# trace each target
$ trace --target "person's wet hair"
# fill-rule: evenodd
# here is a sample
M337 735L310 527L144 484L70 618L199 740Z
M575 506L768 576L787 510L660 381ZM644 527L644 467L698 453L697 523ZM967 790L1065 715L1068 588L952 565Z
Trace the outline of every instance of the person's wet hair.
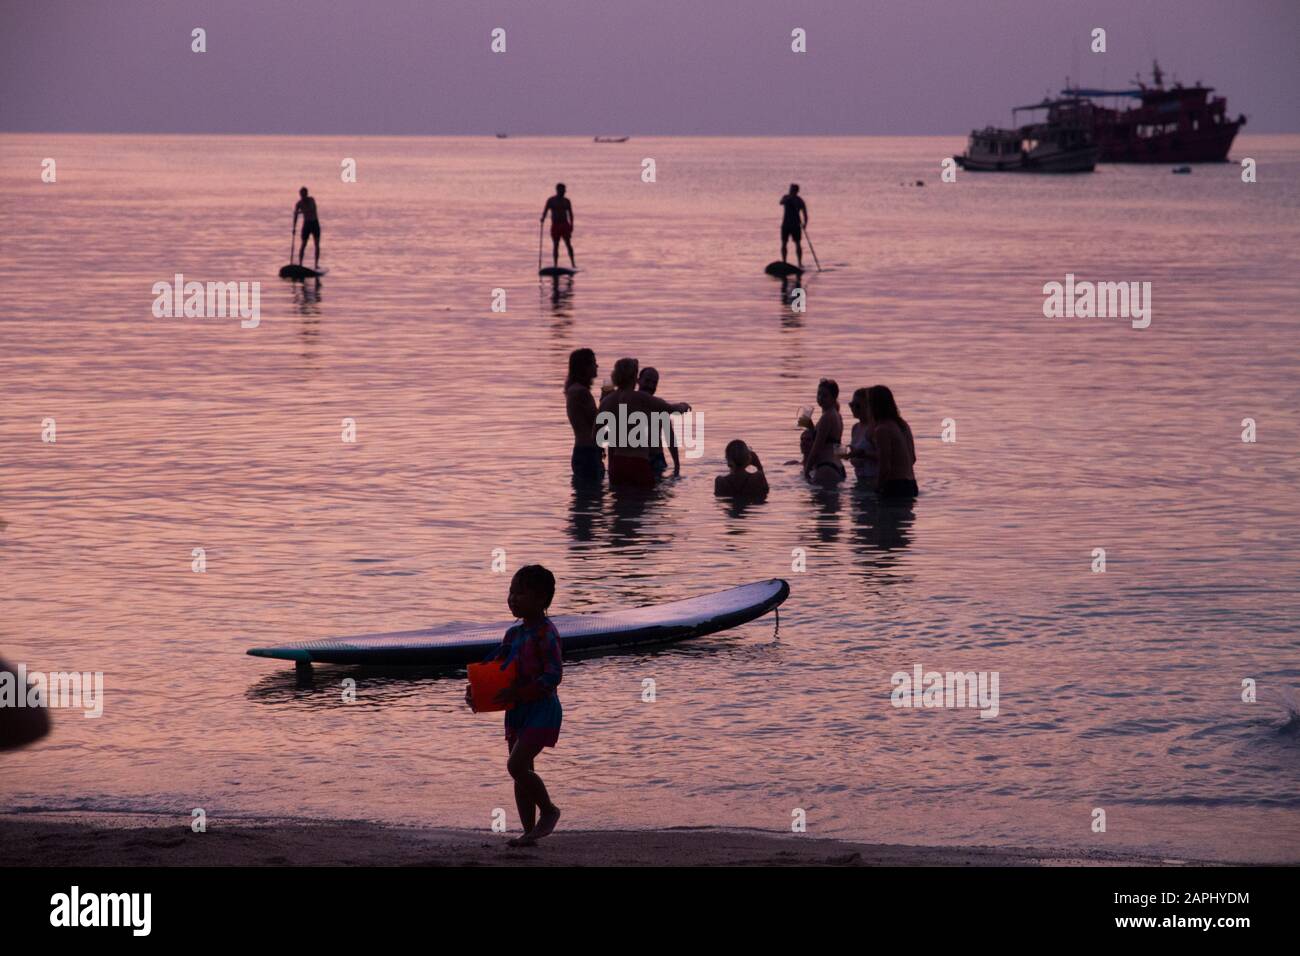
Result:
M839 392L839 388L837 383L835 380L828 378L824 378L819 381L819 387L824 386L828 389L833 400L838 400Z
M577 383L589 386L592 382L591 369L596 363L596 357L593 350L589 348L581 348L571 351L569 358L568 373L565 384L565 390L572 384Z
M554 575L543 566L534 564L521 567L514 575L512 584L538 597L541 601L544 609L549 607L554 597L556 585Z
M728 465L735 467L740 466L742 456L748 452L748 446L743 440L735 439L727 444L724 454Z
M867 389L867 406L873 420L879 422L892 420L902 425L906 425L900 413L893 395L888 387L881 385L876 385Z
M614 385L619 388L630 388L635 385L638 375L639 364L637 358L625 357L619 359L615 364L611 375L611 379Z

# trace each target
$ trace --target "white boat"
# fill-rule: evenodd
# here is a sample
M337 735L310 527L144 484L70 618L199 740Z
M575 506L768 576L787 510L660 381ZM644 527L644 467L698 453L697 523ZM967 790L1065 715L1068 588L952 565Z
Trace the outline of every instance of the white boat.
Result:
M954 158L963 169L970 171L995 171L1051 173L1092 172L1100 152L1079 109L1080 101L1074 97L1014 108L1013 119L1020 111L1047 110L1045 120L1007 129L989 127L971 132L967 153Z

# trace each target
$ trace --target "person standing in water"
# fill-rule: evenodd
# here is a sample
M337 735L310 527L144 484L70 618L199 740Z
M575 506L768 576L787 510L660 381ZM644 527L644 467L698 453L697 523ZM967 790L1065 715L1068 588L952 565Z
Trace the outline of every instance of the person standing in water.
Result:
M314 241L315 267L319 272L320 234L320 226L315 198L309 196L307 188L303 186L299 192L300 198L294 208L294 231L296 231L298 218L301 213L303 220L299 258L299 265L303 264L305 249L310 236Z
M576 264L571 239L574 221L572 203L566 196L566 187L564 183L557 183L555 194L546 201L540 221L544 223L549 212L551 219L551 236L553 244L553 266L558 267L558 253L560 240L564 241L572 267L576 270Z
M575 480L587 484L599 484L604 475L604 450L596 444L595 435L596 404L591 392L591 387L598 375L598 364L594 353L589 347L573 350L569 357L569 368L565 386L566 412L575 439L570 463Z
M872 427L869 421L868 397L869 389L865 388L856 389L849 403L849 408L857 421L852 428L847 458L852 462L858 481L862 484L873 489L877 486L878 472L878 457L872 437Z
M788 193L779 199L784 211L781 229L781 259L783 263L787 262L788 240L793 239L796 249L798 267L802 270L802 246L801 242L803 231L807 224L808 214L805 202L799 195L799 184L791 184Z
M610 421L609 426L601 425L597 430L597 440L600 444L602 430L608 447L609 478L611 486L620 485L648 489L654 487L658 477L651 464L649 441L653 436L652 419L658 416L665 418L674 413L684 414L690 411L689 403L669 403L655 395L636 389L639 367L638 359L626 357L616 361L611 378L614 387L601 401L597 416L598 424L602 414L608 414ZM644 434L647 441L636 439L621 445L616 424L619 420L629 423L628 431ZM623 437L634 439L632 434ZM638 420L642 427L635 427Z
M878 461L877 490L880 497L908 499L918 497L919 491L914 472L916 456L914 439L910 427L902 417L890 389L882 384L867 389L868 423L872 431L872 438L877 450Z
M804 452L803 469L805 478L816 485L835 486L846 478L846 472L838 456L837 449L842 439L842 423L838 402L838 384L832 379L822 378L819 383L815 399L822 412L815 425L808 419L801 419L800 423L804 429L801 439L801 448Z
M514 791L523 835L508 842L513 846L530 846L553 831L561 815L534 767L535 759L545 747L555 748L562 723L562 709L557 692L563 673L561 638L546 612L555 597L555 577L542 565L526 565L517 570L511 582L508 597L508 609L521 621L507 629L501 645L489 656L488 661L501 661L503 669L513 663L516 667L515 683L498 694L495 703L508 705L505 714L505 735L509 752L507 769L514 782ZM465 702L473 708L472 688L466 685Z
M653 396L656 392L659 381L659 374L656 368L646 367L640 370L638 378L638 390ZM668 446L673 462L673 476L680 475L680 462L677 438L674 426L670 419L668 427ZM667 461L664 455L662 445L650 448L650 459L652 467L657 474L664 474L667 470Z

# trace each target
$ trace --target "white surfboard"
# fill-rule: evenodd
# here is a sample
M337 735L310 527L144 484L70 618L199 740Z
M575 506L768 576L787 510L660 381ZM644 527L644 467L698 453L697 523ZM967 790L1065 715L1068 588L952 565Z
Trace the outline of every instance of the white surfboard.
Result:
M566 653L621 646L670 642L717 632L755 619L778 607L789 594L789 584L781 579L772 579L669 603L601 613L551 616ZM514 622L479 625L443 625L426 629L299 642L248 649L248 655L292 661L298 664L459 665L482 660L501 643L504 633Z

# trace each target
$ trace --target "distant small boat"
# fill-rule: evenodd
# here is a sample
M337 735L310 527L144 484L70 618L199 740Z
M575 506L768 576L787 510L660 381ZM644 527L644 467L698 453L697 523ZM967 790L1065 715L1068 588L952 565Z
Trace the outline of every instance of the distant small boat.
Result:
M594 142L599 143L623 143L628 141L630 137L628 136L617 137L599 136L594 136Z
M503 132L499 132L495 134L497 139L504 139L508 138L508 134Z
M1080 114L1080 101L1073 97L1013 108L1013 118L1021 111L1047 110L1046 120L1009 129L989 127L971 132L967 153L953 158L967 171L993 171L1055 173L1093 172L1100 152Z

